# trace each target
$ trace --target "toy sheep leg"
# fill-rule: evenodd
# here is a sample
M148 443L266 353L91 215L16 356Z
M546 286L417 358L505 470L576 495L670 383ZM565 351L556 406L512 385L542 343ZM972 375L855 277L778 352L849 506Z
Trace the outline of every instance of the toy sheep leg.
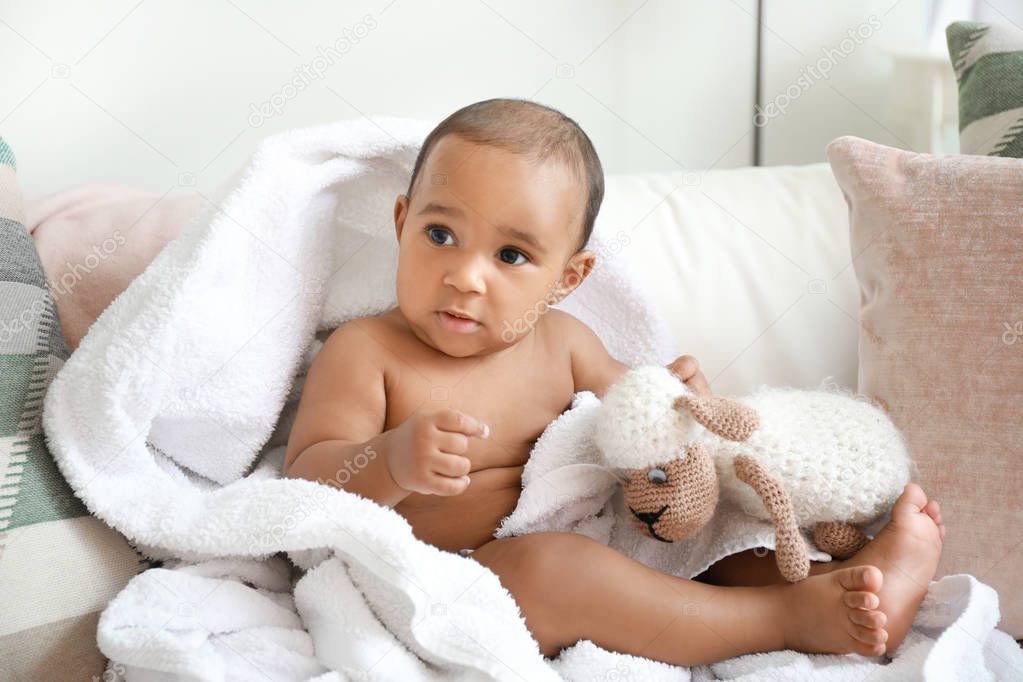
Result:
M846 559L854 554L867 544L868 539L859 529L852 525L844 522L822 522L815 525L814 533L814 543L821 550L830 554L837 559Z
M775 557L781 575L790 582L796 582L804 579L809 575L810 563L803 537L798 527L790 498L776 480L754 459L743 454L734 458L734 466L737 478L752 487L760 497L775 525L776 539Z

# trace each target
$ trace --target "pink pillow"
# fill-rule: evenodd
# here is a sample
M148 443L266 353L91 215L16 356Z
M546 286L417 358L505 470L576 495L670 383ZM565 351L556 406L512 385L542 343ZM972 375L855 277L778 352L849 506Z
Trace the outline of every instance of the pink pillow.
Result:
M90 183L25 202L26 226L31 232L47 278L70 349L75 349L89 328L102 312L143 270L200 207L200 197L196 194L164 195L134 187L110 184Z
M858 391L880 403L903 431L920 469L919 484L940 503L947 530L939 575L969 573L998 590L1002 612L1001 628L1017 638L1023 637L1023 496L1023 159L962 155L934 156L903 151L853 137L841 137L828 145L827 156L850 209L852 261L861 289Z

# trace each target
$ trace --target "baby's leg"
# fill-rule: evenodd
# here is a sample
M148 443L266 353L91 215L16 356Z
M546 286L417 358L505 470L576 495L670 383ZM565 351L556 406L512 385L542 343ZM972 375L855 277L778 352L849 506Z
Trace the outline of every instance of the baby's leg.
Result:
M774 552L765 548L757 548L748 550L727 556L715 563L694 579L713 585L728 586L761 586L787 583L778 568ZM835 561L825 562L810 561L810 575L820 575L841 566L842 562Z
M797 583L759 587L720 587L666 575L585 536L569 533L539 533L491 541L477 549L472 557L495 572L517 601L528 627L548 657L585 638L609 650L642 656L678 665L707 664L743 654L789 648L810 652L879 654L885 650L884 614L876 610L883 574L871 566L841 569Z
M811 576L840 568L861 565L870 565L881 569L885 576L884 585L879 594L881 601L880 609L887 616L888 652L892 653L901 643L912 622L936 570L946 530L941 518L939 503L929 499L917 484L909 484L894 505L890 521L869 543L847 560L817 563L811 562ZM716 585L739 585L748 586L778 584L785 582L777 568L773 552L750 550L727 557L716 563L696 579Z

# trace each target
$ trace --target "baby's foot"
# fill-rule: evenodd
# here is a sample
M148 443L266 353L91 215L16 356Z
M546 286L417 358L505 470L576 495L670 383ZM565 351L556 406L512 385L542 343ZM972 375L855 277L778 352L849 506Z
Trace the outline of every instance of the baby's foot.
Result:
M886 615L888 635L886 653L893 653L902 642L926 594L930 581L935 576L946 528L942 523L938 503L928 499L919 485L909 483L892 509L891 519L872 540L857 553L841 564L842 568L867 565L880 568L884 575L883 586L880 591L880 610Z
M820 575L811 576L797 583L783 586L783 598L786 617L783 624L785 648L809 653L857 653L869 656L884 654L887 637L885 612L878 610L884 577L878 568L869 565L836 569Z

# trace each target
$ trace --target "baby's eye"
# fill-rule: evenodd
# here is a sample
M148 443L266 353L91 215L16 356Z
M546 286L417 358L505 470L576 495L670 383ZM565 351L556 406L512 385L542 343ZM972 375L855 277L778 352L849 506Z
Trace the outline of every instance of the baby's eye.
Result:
M445 235L449 237L451 236L450 232L443 228L435 226L430 226L426 228L428 236L432 242L438 245L445 245ZM436 235L439 235L439 241Z
M508 264L515 265L519 265L529 260L522 252L515 249L507 248L501 250L500 255L502 261ZM514 260L519 256L523 259L521 262ZM505 257L506 254L511 254L511 260Z

